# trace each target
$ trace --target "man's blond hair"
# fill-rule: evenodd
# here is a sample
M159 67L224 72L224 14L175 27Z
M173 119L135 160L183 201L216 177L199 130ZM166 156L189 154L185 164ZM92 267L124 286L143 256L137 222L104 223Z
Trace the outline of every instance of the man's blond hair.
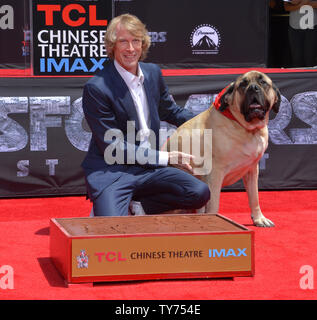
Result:
M145 25L135 16L130 14L123 14L112 19L109 25L108 25L105 37L105 44L107 52L108 57L113 60L114 58L114 49L117 38L116 31L119 24L133 35L142 39L142 52L140 60L144 60L146 57L151 43L151 39L149 35Z

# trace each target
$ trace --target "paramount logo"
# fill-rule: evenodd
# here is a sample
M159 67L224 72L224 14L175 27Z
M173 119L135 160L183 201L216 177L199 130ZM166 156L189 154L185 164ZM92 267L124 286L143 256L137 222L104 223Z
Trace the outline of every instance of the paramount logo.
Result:
M239 248L235 249L231 248L227 249L224 248L220 249L209 249L209 258L217 258L224 257L222 258L230 257L234 257L247 256L247 253L245 252L247 248L242 248L244 249Z
M197 26L194 30L191 35L191 39L190 40L192 49L193 49L192 53L195 54L217 54L219 53L219 49L220 43L221 42L220 35L218 31L215 27L208 24L203 24L198 26Z

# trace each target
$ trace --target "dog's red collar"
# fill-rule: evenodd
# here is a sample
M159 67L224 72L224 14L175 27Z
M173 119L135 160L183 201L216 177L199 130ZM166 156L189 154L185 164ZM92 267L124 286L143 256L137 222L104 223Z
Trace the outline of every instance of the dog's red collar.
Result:
M238 122L237 120L231 112L229 108L227 108L224 110L219 110L219 109L221 105L221 98L227 89L227 87L225 87L217 96L213 104L216 109L217 110L223 114L221 115L223 115L232 120L234 120Z

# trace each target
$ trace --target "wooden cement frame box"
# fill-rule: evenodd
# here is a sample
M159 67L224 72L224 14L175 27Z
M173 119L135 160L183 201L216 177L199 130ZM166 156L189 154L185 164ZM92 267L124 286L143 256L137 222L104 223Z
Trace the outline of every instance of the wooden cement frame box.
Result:
M68 283L90 283L102 281L116 281L162 279L254 276L254 232L219 214L180 214L178 215L155 215L116 217L70 218L50 219L50 256L56 267Z

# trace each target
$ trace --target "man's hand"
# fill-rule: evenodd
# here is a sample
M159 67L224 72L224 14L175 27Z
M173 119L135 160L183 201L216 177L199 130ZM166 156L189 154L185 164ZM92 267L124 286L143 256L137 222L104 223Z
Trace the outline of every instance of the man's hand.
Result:
M193 173L193 169L190 163L194 158L194 156L189 154L177 151L172 151L168 153L168 164L169 164L180 169L186 170L187 171L191 173Z

